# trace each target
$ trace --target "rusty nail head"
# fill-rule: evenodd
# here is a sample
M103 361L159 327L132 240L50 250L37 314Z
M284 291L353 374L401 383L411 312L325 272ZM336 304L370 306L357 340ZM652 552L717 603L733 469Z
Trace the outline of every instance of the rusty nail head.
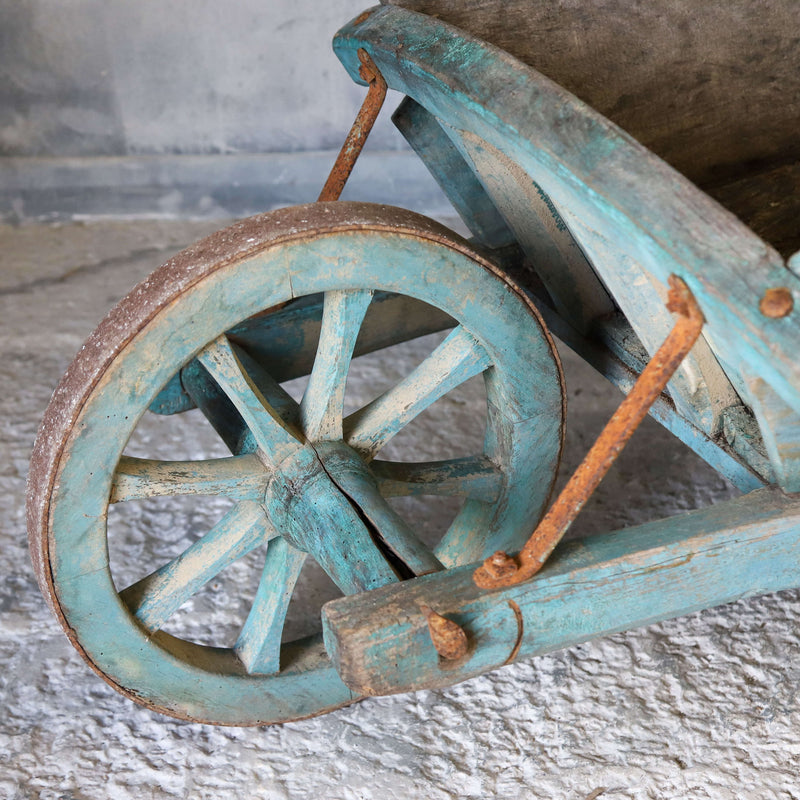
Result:
M793 309L794 303L792 293L788 288L782 287L779 287L766 290L759 304L759 309L762 314L769 318L782 318L787 316Z
M426 617L431 640L439 656L447 660L457 660L466 655L468 648L468 641L465 631L456 623L439 614L428 606L422 606L421 611Z
M498 550L491 556L485 560L483 565L486 571L494 578L499 579L513 575L518 570L518 565L515 559L507 554L503 551Z
M356 26L361 24L365 21L374 13L374 9L368 9L360 14L357 18L354 19L352 25Z

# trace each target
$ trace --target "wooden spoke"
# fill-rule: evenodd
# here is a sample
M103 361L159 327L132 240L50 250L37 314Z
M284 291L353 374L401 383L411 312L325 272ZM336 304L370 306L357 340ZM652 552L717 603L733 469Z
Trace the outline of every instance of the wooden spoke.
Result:
M120 593L122 599L140 623L151 631L159 630L173 613L208 581L229 565L265 541L271 533L263 508L255 502L243 501L238 504L204 536L195 542L180 555Z
M458 326L448 336L412 373L374 401L348 417L344 424L346 442L368 459L373 457L390 439L433 402L471 377L487 369L491 364L488 354L476 339L462 327Z
M276 538L269 542L265 563L256 596L246 621L240 633L234 649L250 674L273 674L279 672L281 640L285 617L294 587L306 557L305 553L295 548L283 538Z
M258 361L251 357L247 351L238 346L235 342L231 342L232 348L236 356L255 386L267 403L285 424L296 438L302 438L300 432L300 406Z
M323 441L338 440L342 438L342 414L347 376L353 351L364 316L374 293L368 289L347 291L331 291L326 293L319 341L315 361L301 405L302 426L306 437L312 441Z
M122 456L113 479L110 501L114 503L160 496L189 495L220 495L239 500L261 500L265 492L269 474L258 457L252 454L233 457L194 461L164 461Z
M374 529L373 536L381 549L387 549L406 565L415 576L419 576L442 570L443 566L433 553L417 536L413 530L373 487L358 487L348 483L346 488Z
M502 490L503 480L502 472L486 455L431 462L414 463L406 462L393 462L376 460L372 462L371 469L381 495L387 497L418 495L458 496L494 503Z
M374 478L362 461L349 450L339 445L319 444L317 450L327 473L342 492L357 508L359 512L369 523L371 536L378 549L385 554L389 561L400 561L416 576L440 570L443 566L427 546L422 543L411 528L395 511L380 494Z
M246 356L223 335L209 345L197 355L197 359L209 373L237 410L268 462L275 466L301 446L290 427L282 418L278 410L271 404L242 363ZM268 391L272 386L264 386Z
M196 359L181 370L181 384L192 400L209 422L233 454L254 454L258 448L256 441L236 408L227 396Z

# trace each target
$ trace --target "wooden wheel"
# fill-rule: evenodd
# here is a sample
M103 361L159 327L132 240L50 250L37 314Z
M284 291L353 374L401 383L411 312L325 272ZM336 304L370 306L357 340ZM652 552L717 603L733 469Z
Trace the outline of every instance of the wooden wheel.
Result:
M525 296L458 237L426 219L395 209L351 203L323 203L275 212L241 222L181 253L128 295L93 334L66 373L48 408L32 459L28 514L32 554L42 588L73 643L99 675L134 700L174 716L223 724L266 724L322 713L355 700L331 666L320 635L281 645L286 610L304 558L310 553L343 592L351 594L443 568L476 561L496 549L518 547L540 515L552 488L562 442L563 394L560 368L547 331ZM374 291L397 293L425 301L449 314L455 325L443 342L406 377L371 403L343 419L344 386L355 342ZM161 495L219 495L234 501L220 521L188 547L120 591L108 562L107 523L109 504ZM420 412L469 377L483 373L487 399L485 450L471 457L419 464L402 464L377 460L380 448ZM317 356L301 403L295 402L230 330L244 321L292 299L325 293ZM232 562L266 543L266 555L259 587L233 647L214 647L174 637L161 629L182 604ZM233 452L230 458L165 463L122 455L136 424L177 372L184 390ZM464 504L435 550L426 547L383 496L418 493L464 496Z

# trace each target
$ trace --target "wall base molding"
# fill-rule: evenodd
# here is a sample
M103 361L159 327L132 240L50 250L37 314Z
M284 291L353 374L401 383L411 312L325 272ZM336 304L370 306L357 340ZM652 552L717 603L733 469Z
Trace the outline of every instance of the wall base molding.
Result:
M276 208L315 200L337 154L332 151L246 155L196 155L63 158L0 158L0 221L15 223L30 221L105 218L204 219L241 217ZM421 161L410 151L365 152L359 160L342 198L398 205L428 214L453 214L451 206Z

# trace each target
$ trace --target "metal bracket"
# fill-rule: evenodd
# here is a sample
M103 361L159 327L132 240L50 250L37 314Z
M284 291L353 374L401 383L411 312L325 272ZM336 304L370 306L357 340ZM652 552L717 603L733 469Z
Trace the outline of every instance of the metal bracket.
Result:
M318 202L338 200L381 109L387 93L387 83L367 52L362 48L357 51L361 65L358 73L369 85L368 93L334 164L326 182L318 198Z
M631 437L699 337L705 320L693 296L684 282L675 275L670 275L667 309L680 315L669 335L642 372L631 391L614 414L582 462L516 558L499 551L487 559L474 573L474 581L481 588L490 589L517 584L535 575L543 565Z

